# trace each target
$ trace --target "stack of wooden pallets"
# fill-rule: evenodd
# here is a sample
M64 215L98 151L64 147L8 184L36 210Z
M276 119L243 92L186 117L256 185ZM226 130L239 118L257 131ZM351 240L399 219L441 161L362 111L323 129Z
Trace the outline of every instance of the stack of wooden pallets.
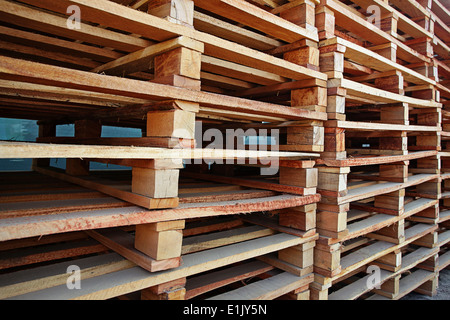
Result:
M324 147L323 123L326 119L327 76L319 71L318 31L315 27L315 2L277 4L238 0L226 1L169 0L165 1L31 1L1 1L0 6L0 28L2 33L1 84L1 116L38 120L39 136L35 143L5 141L0 143L0 157L5 158L32 158L34 173L2 173L0 236L2 257L1 297L16 299L103 299L133 297L148 299L274 299L282 296L289 299L308 299L313 276L314 247L318 236L315 227L316 208L321 196L317 193L318 173L315 163ZM116 126L141 129L142 138L102 137L102 126ZM125 166L132 170L90 171L90 162ZM82 281L81 290L70 290L68 283L71 267L79 271ZM58 125L74 124L74 137L58 137ZM65 159L65 169L49 168L50 160ZM262 143L249 143L254 138L267 141Z
M434 1L436 2L423 3L424 7L428 9L432 18L434 19L434 31L435 37L433 42L436 55L435 59L433 60L438 71L438 80L436 87L440 94L440 101L442 104L442 121L441 144L442 151L439 154L441 158L441 194L439 218L437 221L439 227L435 246L440 248L439 257L437 264L439 272L450 264L448 249L449 238L450 234L448 230L449 228L448 196L449 186L448 178L449 166L449 156L448 152L449 148L448 142L449 138L449 116L448 112L450 97L450 71L448 63L447 65L450 50L449 46L450 36L450 31L449 27L450 21L450 8L443 2Z
M441 196L440 158L441 142L441 99L439 94L442 86L436 67L447 68L443 60L448 59L448 47L433 31L434 13L415 1L364 1L354 0L346 2L323 0L318 8L321 19L318 27L321 38L320 70L328 74L328 120L325 125L325 150L319 162L319 191L322 195L317 214L317 227L321 236L315 250L315 281L312 285L314 299L360 299L364 297L398 299L414 289L431 295L436 292L438 273L438 260L439 244L437 240L439 215L439 200Z
M449 7L437 0L42 0L0 1L0 117L36 120L40 128L36 142L0 141L0 159L33 158L32 172L0 172L0 299L143 299L156 300L351 299L397 299L414 290L431 295L436 294L439 271L448 266L448 176L450 160L448 141L449 57ZM106 126L139 129L143 136L109 138L101 134ZM73 124L74 136L59 136L59 125ZM92 163L122 166L112 170L92 170ZM54 168L52 158L64 163L63 169Z

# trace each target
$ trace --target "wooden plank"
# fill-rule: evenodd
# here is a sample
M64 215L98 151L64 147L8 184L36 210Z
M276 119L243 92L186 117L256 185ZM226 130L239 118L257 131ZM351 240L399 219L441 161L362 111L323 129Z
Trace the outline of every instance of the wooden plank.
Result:
M5 41L0 41L0 49L3 51L7 51L11 52L15 54L21 54L36 57L34 58L40 59L51 60L60 64L71 66L84 70L88 70L95 67L99 66L99 63L91 60L79 58L74 56L59 52L55 52L32 47Z
M0 241L62 233L66 232L133 225L176 220L230 215L263 211L269 211L315 203L319 201L320 195L305 196L282 195L255 199L250 199L203 203L191 204L180 204L176 209L148 210L135 206L115 209L61 213L57 215L51 215L20 218L0 219Z
M0 218L4 219L14 217L14 218L21 217L25 217L31 215L56 214L63 210L67 212L85 210L91 210L111 208L121 208L129 206L131 205L129 203L113 198L100 197L98 198L87 198L63 200L59 199L53 200L26 202L16 202L0 203Z
M403 273L407 271L436 253L436 249L419 248L413 252L408 254L402 258L402 264L401 269L395 272L391 272L381 269L380 272L380 285L386 281L394 277L399 274ZM329 300L353 300L372 290L367 286L367 282L371 276L370 274L336 291L329 295Z
M59 286L23 295L12 298L18 300L43 299L47 300L52 299L65 300L72 299L95 300L104 300L140 290L171 281L228 265L296 245L299 241L299 237L283 234L278 234L272 236L266 237L224 247L187 255L183 259L183 264L178 268L151 274L139 267L111 273L83 281L83 287L79 290L68 290L66 284Z
M435 132L440 131L440 127L436 126L409 125L391 124L372 122L345 121L335 120L329 120L325 122L325 127L342 128L346 129L349 131L355 130L360 131L375 131L379 130L390 131L411 131L418 132L416 131L425 132Z
M434 85L436 82L429 78L411 69L390 60L370 50L360 46L350 41L337 37L322 41L319 46L338 45L342 45L346 48L344 56L352 61L381 72L397 70L401 72L406 82L407 81L416 84L430 84Z
M27 268L40 263L48 263L54 261L79 257L85 255L96 254L104 252L108 249L100 244L90 239L80 239L80 240L49 244L37 247L23 248L4 251L0 253L0 270L4 270L17 267L22 267Z
M155 83L97 74L52 66L5 57L0 60L0 75L2 79L21 81L67 88L84 90L150 100L181 100L193 102L206 106L222 109L248 112L254 114L262 114L294 119L309 118L319 120L326 120L326 114L301 109L285 107L283 106L205 92L201 92Z
M263 227L255 226L241 228L218 232L210 234L201 235L184 238L183 241L182 253L183 255L222 246L240 242L249 240L274 234L275 232L269 229Z
M20 38L21 43L38 47L44 49L53 50L57 52L63 52L74 56L86 58L105 63L111 60L117 59L122 56L120 53L110 50L104 48L100 48L81 43L70 41L42 35L33 32L29 32L7 27L1 26L0 29L0 34L2 34L5 39L10 39L15 42Z
M419 287L424 283L430 280L437 275L433 272L427 271L422 269L418 269L400 280L400 290L399 294L395 298L396 300L401 298ZM389 300L391 299L378 295L376 295L369 298L368 300Z
M415 38L419 38L424 37L432 38L432 33L429 32L409 18L402 13L395 9L387 3L379 0L374 0L373 4L378 6L381 10L381 15L384 16L392 15L396 18L398 26L396 32L399 30L406 34ZM365 0L355 0L354 3L360 6L364 9L367 10L371 3L368 4ZM410 4L411 8L415 5Z
M346 196L337 199L338 204L342 204L367 198L377 195L384 194L392 192L418 184L432 180L437 178L437 176L432 174L417 174L409 177L407 182L403 183L395 183L391 182L381 183L369 186L356 188L350 190Z
M224 21L219 19L214 18L203 13L196 11L194 13L194 29L207 33L238 43L257 50L266 51L280 46L284 43L277 40L260 34Z
M70 266L73 265L73 260L69 261L63 262L53 264L10 273L0 276L0 299L4 299L20 295L61 285L66 285L68 276L67 271ZM80 275L82 279L87 279L106 274L135 267L135 264L123 258L119 255L115 253L111 253L92 257L76 259L76 265L80 267L81 272Z
M185 299L188 300L193 298L199 295L213 290L235 282L247 279L269 271L275 268L270 265L259 261L254 261L225 269L216 271L203 275L195 276L187 281L186 288L186 295Z
M367 284L371 276L372 275L368 275L359 279L348 285L328 295L328 300L354 300L371 290ZM383 282L391 277L392 273L388 271L381 269L379 274L380 278L380 282Z
M393 4L397 7L403 12L404 12L413 18L418 17L430 17L430 12L427 11L424 6L420 5L418 1L414 0L392 0L389 2Z
M10 193L4 193L0 195L0 203L15 203L19 202L44 201L60 200L77 199L85 199L100 198L106 196L100 192L79 188L80 189L72 188L73 189L52 190L48 190L44 195L42 191L37 191Z
M203 44L191 39L181 36L180 37L160 43L156 44L122 57L118 59L92 69L91 72L97 73L101 73L103 72L110 75L125 76L137 72L149 70L154 61L155 56L162 54L177 48L183 47L202 52L205 50Z
M369 21L357 11L353 10L345 4L335 0L323 0L322 4L325 5L333 11L335 19L337 25L370 42L376 45L380 45L388 43L394 43L397 47L397 56L402 59L411 62L428 62L430 59L422 55L413 50L401 41L383 31Z
M84 159L91 158L118 159L224 159L233 159L256 158L262 159L269 158L315 158L319 156L318 154L309 153L244 150L218 149L170 149L147 147L119 146L81 145L47 144L18 142L0 141L0 154L3 159L28 158L80 158Z
M446 230L438 234L438 244L437 242L436 246L442 247L448 243L449 241L450 243L450 230Z
M441 104L431 100L426 100L409 97L379 89L350 80L346 79L333 79L329 81L328 86L329 88L334 87L339 87L347 89L347 94L352 96L352 97L364 99L367 98L372 99L377 102L386 103L395 103L402 102L407 103L416 107L431 107L435 108L441 106Z
M0 80L0 89L3 94L10 93L40 99L44 99L60 101L68 100L76 103L81 101L85 104L89 102L93 105L101 105L101 101L106 106L119 108L119 106L130 105L147 104L151 102L151 100L129 98L110 94L96 93L80 90L35 84L31 84L24 82L9 81L5 80Z
M307 231L303 231L296 229L279 225L277 221L263 216L254 215L252 216L241 217L242 220L250 223L258 225L275 230L281 232L297 236L303 239L302 243L311 241L316 239L320 236L316 233L316 229L312 229Z
M285 272L260 281L259 281L229 292L207 299L208 300L226 300L230 301L237 300L272 300L283 295L295 290L312 282L314 277L313 274L311 274L300 277L291 274L287 272Z
M439 256L439 271L441 271L442 270L450 265L450 251L447 251L447 252Z
M361 267L385 255L409 244L429 233L433 232L437 227L436 225L418 224L405 230L405 241L400 244L395 244L382 241L378 241L351 253L341 259L341 265L342 269L340 273L332 278L333 281L340 278Z
M224 17L228 18L261 31L276 38L289 42L294 42L306 38L314 41L318 41L318 35L314 32L298 26L290 22L255 6L243 1L233 0L195 0L195 5Z
M307 190L311 188L306 188L275 183L269 182L262 180L258 180L246 179L235 177L230 177L214 175L210 174L192 173L186 171L181 173L184 177L198 178L197 179L217 182L238 185L246 187L261 189L294 194L302 195L315 194L315 187L314 190Z
M229 191L196 193L184 193L179 195L180 203L196 203L218 201L227 201L245 199L261 198L266 197L274 196L278 193L271 191L260 190L254 189L248 190L239 190L235 191L233 190Z
M316 77L326 81L326 76L321 73L271 56L260 52L205 33L200 32L189 27L169 22L155 16L126 7L109 1L103 0L88 1L84 0L68 0L60 1L57 6L50 0L41 1L33 0L27 0L26 2L34 5L61 13L65 13L68 6L73 5L78 5L83 13L83 19L89 21L113 28L125 31L159 41L164 41L179 36L183 35L201 42L205 43L205 54L212 55L218 58L228 57L225 59L235 62L258 68L269 72L276 71L275 73L288 77L292 77L300 80L311 77ZM311 32L292 24L298 32L306 31L305 36ZM281 20L285 26L286 21L263 11L265 15L273 16L277 21ZM251 8L251 13L254 7L248 4ZM300 38L305 37L301 34Z
M1 20L13 24L26 25L30 28L43 32L75 40L82 40L88 43L109 47L128 52L132 52L151 45L154 42L112 31L102 28L92 26L86 23L81 23L81 29L71 29L67 28L67 18L57 16L14 3L4 1L0 4ZM68 6L63 11L65 15Z
M49 175L56 178L88 188L93 189L106 194L148 209L171 208L178 206L179 202L179 198L173 198L157 199L122 190L100 183L93 181L89 181L87 177L79 177L73 176L50 169L36 167L35 170L43 174Z
M120 138L87 138L65 137L46 137L42 138L37 138L36 142L40 143L57 144L69 144L86 145L119 146L149 147L164 148L193 148L195 144L193 139L184 139L181 141L177 139L158 137ZM132 159L115 159L118 162L129 160L134 160ZM149 163L155 160L148 160ZM114 159L109 159L112 163ZM96 160L102 161L102 159L98 159ZM136 159L140 161L144 159Z
M156 260L135 249L134 244L135 237L128 233L119 229L109 229L105 230L91 230L85 231L89 236L98 241L107 247L146 270L150 272L153 272L170 269L180 266L181 262L181 257L161 260Z
M379 230L382 228L387 227L397 222L413 215L425 209L435 205L439 202L438 201L429 199L420 198L405 204L404 207L404 213L398 216L395 216L383 214L376 214L363 220L353 223L346 225L349 231L349 235L342 238L340 241L343 241L363 235L367 235L371 232ZM354 209L347 213L349 216Z
M410 160L423 158L437 155L438 151L431 150L433 151L427 151L411 152L407 155L396 155L364 157L358 157L350 158L342 160L324 159L318 159L316 164L324 164L330 167L341 167L369 165L384 164Z
M273 254L269 254L262 256L256 258L259 260L265 262L273 266L278 269L285 271L297 276L302 276L313 273L314 269L314 265L310 265L303 268L282 260L278 258L278 253L271 253Z
M228 75L230 77L262 85L271 85L276 84L283 83L288 81L288 79L276 74L245 66L244 65L228 61L216 58L203 54L201 60L202 58L202 70L212 73Z
M262 87L257 87L238 91L232 94L241 97L250 97L254 98L261 97L259 98L270 96L274 94L280 95L284 93L289 93L293 90L297 89L308 88L318 86L325 87L327 83L321 80L313 79L312 80L294 81L286 82L278 84L270 85ZM299 104L300 107L303 104ZM303 105L308 105L307 103Z
M432 2L431 9L433 13L434 13L443 20L446 24L450 24L450 10L448 7L448 3L447 6L444 5L441 0L433 0Z

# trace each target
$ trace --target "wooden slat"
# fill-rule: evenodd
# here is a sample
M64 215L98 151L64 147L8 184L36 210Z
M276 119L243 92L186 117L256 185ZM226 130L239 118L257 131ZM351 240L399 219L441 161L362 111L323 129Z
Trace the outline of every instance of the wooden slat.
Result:
M180 204L176 209L148 210L134 206L125 208L64 213L56 215L21 218L0 219L0 241L68 232L113 227L126 226L175 220L222 216L255 212L275 210L319 202L320 195L305 196L281 195L254 199L250 199L192 204Z
M242 261L268 253L276 251L296 245L299 241L299 237L283 234L279 234L266 237L224 247L187 255L183 258L183 264L178 268L155 273L150 273L139 267L111 273L89 279L84 280L81 290L68 290L66 284L59 286L14 297L15 300L32 299L50 299L66 300L70 299L101 300L112 298L118 296L182 278Z
M32 292L66 284L68 275L67 272L68 268L73 265L73 260L65 262L54 263L50 265L23 270L1 275L0 278L0 299L4 299ZM109 273L131 268L137 265L123 258L119 254L111 253L85 258L78 258L76 264L80 267L81 271L80 275L82 279L87 279Z
M189 237L183 239L182 255L200 251L231 244L249 240L274 234L275 232L269 229L257 226L246 227L240 228L208 234Z
M106 230L89 230L85 232L91 237L104 245L137 265L150 272L153 272L170 269L180 266L181 262L181 257L162 260L158 261L135 249L134 244L135 237L126 232L118 229L108 229Z
M97 27L95 27L85 23L81 23L81 28L72 30L67 27L67 18L55 16L48 13L36 10L29 7L6 1L0 3L1 20L16 25L26 25L27 27L66 38L77 40L82 40L88 43L109 47L128 52L132 52L151 45L153 42ZM64 14L68 8L65 6Z
M195 29L204 32L244 45L247 47L263 51L281 46L283 42L274 39L260 34L221 20L212 17L200 12L196 11L194 13L194 25Z
M0 141L0 156L5 159L26 158L79 158L86 159L90 158L119 159L225 159L256 159L297 158L315 158L319 155L312 153L290 152L264 151L248 150L216 149L170 149L147 147L119 146L81 145L48 144L17 142Z
M34 169L43 174L49 175L53 177L91 189L101 192L122 200L148 209L171 208L178 206L179 200L177 197L173 198L151 198L125 190L121 190L113 186L109 186L101 182L98 182L94 180L89 180L89 177L78 177L63 173L55 170L38 167Z
M432 107L434 108L442 106L435 101L429 100L424 100L416 98L409 97L379 89L366 85L347 79L333 79L328 82L328 87L339 87L347 89L347 94L350 95L356 99L371 99L376 102L387 103L397 103L401 102L408 103L416 107Z
M400 289L399 294L394 299L399 299L416 289L421 285L437 275L433 272L427 271L422 269L418 269L400 280ZM374 295L367 300L391 300L380 295Z
M295 290L312 282L314 278L313 274L306 275L301 277L298 277L287 272L285 272L266 279L252 283L246 286L240 288L214 297L206 300L226 300L230 301L237 300L272 300L283 295Z
M182 175L187 177L196 178L203 180L232 184L240 185L246 187L262 189L280 192L296 194L300 195L315 194L315 188L307 188L285 185L275 183L266 181L262 179L258 180L246 179L242 178L221 176L208 174L195 173L183 172Z
M347 195L343 197L337 199L338 204L342 204L363 199L378 195L392 192L415 185L432 180L437 178L437 175L429 174L418 174L409 177L407 182L403 183L386 182L367 186L350 189Z
M358 157L350 158L342 160L322 159L318 159L317 162L319 164L324 164L331 167L335 167L358 166L366 165L385 164L390 163L410 160L428 157L433 156L438 154L438 151L421 151L419 152L412 152L407 155L396 155L382 156L362 157Z
M275 116L280 116L284 118L308 118L320 120L326 120L326 114L300 109L289 108L284 106L203 92L196 92L191 90L154 83L96 74L52 66L5 57L0 58L0 78L61 87L79 89L94 92L107 93L137 98L152 100L181 100L199 103L202 105L229 110L242 111L254 114L261 114Z
M416 132L420 131L427 132L435 132L440 131L440 127L436 126L407 125L394 124L390 124L374 122L368 122L348 121L330 120L325 123L325 127L331 127L344 128L350 131L354 130L361 131L376 131L380 130L387 131L412 131Z
M123 76L142 71L149 70L155 56L159 55L174 49L181 47L183 47L203 52L204 48L203 44L188 38L182 36L180 37L156 44L122 57L118 59L92 69L91 72L99 73L103 72L110 75Z
M381 72L385 72L395 70L401 71L403 76L406 81L417 84L434 84L436 82L415 71L390 60L370 50L360 46L350 41L337 37L320 42L320 46L324 46L328 45L337 44L343 45L346 49L344 55L347 58L362 65Z
M195 0L195 5L212 12L233 20L261 31L281 40L289 42L294 42L305 38L316 41L318 40L318 35L314 32L298 26L266 11L250 4L248 2L236 0Z
M220 58L236 62L253 67L257 67L262 70L276 73L299 80L314 77L326 80L326 76L321 73L271 56L257 51L205 33L200 32L191 28L173 23L151 15L104 0L87 1L85 0L62 0L56 5L51 1L47 0L43 1L31 0L25 1L31 4L61 13L65 13L69 5L78 5L83 13L83 19L89 21L117 29L140 35L159 41L164 41L182 35L195 39L205 44L205 53ZM293 24L291 24L301 32L306 30ZM308 30L301 38L311 33Z
M272 270L274 267L259 261L254 261L225 269L216 271L203 275L195 276L187 281L186 288L186 294L185 299L188 300L193 298L199 295L213 290L226 285L252 277L256 276L262 273Z

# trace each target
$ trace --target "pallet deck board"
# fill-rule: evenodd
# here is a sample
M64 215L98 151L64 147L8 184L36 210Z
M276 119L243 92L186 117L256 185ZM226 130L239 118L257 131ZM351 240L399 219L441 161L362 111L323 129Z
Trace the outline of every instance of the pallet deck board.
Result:
M257 158L261 160L279 157L288 158L316 158L319 154L312 153L273 151L236 150L218 149L171 149L148 147L88 145L90 146L82 145L46 144L22 142L18 142L0 141L0 149L2 158L6 159L25 158L79 158L83 159L94 158L119 159L127 158L128 159L238 159L244 159Z
M226 300L230 301L237 300L271 300L296 289L309 283L314 279L312 274L301 277L295 276L287 272L285 272L278 275L253 283L241 288L219 295L207 300Z
M383 284L386 281L394 277L395 275L404 273L411 269L418 264L436 253L436 249L430 249L422 247L409 254L402 258L402 265L401 269L395 272L391 272L386 270L381 269L379 276L379 285ZM364 294L372 290L368 285L372 275L369 273L367 276L363 277L340 289L336 291L329 295L329 300L353 300L358 298Z
M81 290L68 290L66 284L10 298L15 300L54 299L62 299L66 300L71 299L107 299L174 280L203 271L210 270L244 260L267 253L291 246L299 242L299 238L289 235L281 234L271 236L246 242L244 246L241 244L237 245L233 245L197 253L186 255L183 260L183 265L178 268L160 272L155 274L150 273L141 268L136 267L103 275L83 281L83 285Z
M229 284L235 282L273 270L274 267L260 261L253 261L245 264L232 267L223 270L219 270L206 275L195 276L187 281L186 288L186 294L188 300L222 286L225 284Z
M35 291L42 290L60 285L64 285L67 281L67 270L73 263L71 260L66 262L58 262L51 265L38 267L21 271L17 271L12 274L8 274L0 276L0 285L1 289L0 299L4 299L19 295L26 294ZM103 255L77 259L77 264L80 268L83 279L87 279L109 273L130 268L137 266L114 252Z
M112 227L125 226L164 221L180 220L192 218L228 216L240 213L258 212L268 210L274 210L288 207L292 207L315 203L319 200L320 195L316 194L305 196L299 196L283 194L278 195L243 190L249 195L241 198L240 193L219 192L217 196L206 196L201 193L196 193L198 196L188 197L176 208L171 209L149 210L129 204L122 206L123 202L112 198L103 196L98 198L99 206L91 210L75 205L69 210L63 206L61 200L48 201L44 203L53 214L36 212L32 202L23 204L29 209L21 211L16 217L11 210L8 217L0 220L0 237L2 241L27 237L39 236L57 233ZM101 203L109 202L120 204L121 208L113 208L101 207ZM77 203L72 200L65 200L73 205ZM1 206L11 206L15 203L6 203ZM199 196L204 197L203 201L197 201ZM83 198L78 201L83 202ZM189 199L194 200L189 203Z
M220 109L240 111L252 114L279 116L289 119L309 119L325 120L327 116L322 113L301 109L290 108L280 105L262 102L205 92L198 92L178 87L174 87L161 84L130 79L90 73L76 70L41 64L7 57L2 57L0 68L2 72L2 79L14 80L31 83L48 85L74 89L86 90L99 93L113 94L127 97L151 100L171 99L188 101L198 103L204 106L209 106ZM18 70L17 65L22 66Z
M373 196L387 193L392 192L411 186L431 180L436 179L438 175L430 174L418 174L409 177L407 182L403 183L385 182L374 184L374 185L358 187L356 188L350 189L347 195L339 198L337 200L339 204L342 204L367 198Z
M400 292L396 299L400 299L417 288L422 284L436 276L435 273L421 269L415 271L409 275L405 277L400 280ZM374 295L367 300L391 300L387 298L379 295L378 295Z

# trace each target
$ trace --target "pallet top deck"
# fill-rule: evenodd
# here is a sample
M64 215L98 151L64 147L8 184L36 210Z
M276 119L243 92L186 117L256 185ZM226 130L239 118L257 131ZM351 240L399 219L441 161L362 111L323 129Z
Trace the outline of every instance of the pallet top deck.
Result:
M0 44L3 51L1 74L2 115L9 117L59 121L64 118L71 118L101 110L107 111L122 107L134 109L138 106L149 105L162 100L177 99L200 103L199 118L211 120L268 122L301 119L325 120L327 114L284 107L285 101L264 102L236 97L250 89L292 82L294 87L326 86L327 76L319 71L293 63L265 52L291 44L317 47L318 36L315 28L303 28L270 12L270 7L263 8L241 0L217 1L214 6L208 1L195 1L194 28L162 19L146 12L148 4L139 2L129 6L106 0L91 1L36 1L30 0L25 2L5 1L0 4L0 33L6 37ZM153 60L155 56L182 46L202 53L202 93L153 83ZM66 8L70 5L76 5L81 9L82 17L81 29L68 29ZM142 116L135 115L130 120L123 117L120 125L142 127ZM15 74L18 70L27 70L28 76ZM82 82L77 84L71 81L77 78ZM227 15L219 19L217 13ZM29 78L33 73L37 78Z
M135 225L156 222L235 215L281 209L316 203L321 199L319 194L305 195L296 195L258 189L248 188L237 185L218 183L188 179L185 183L180 185L180 205L176 208L171 209L153 210L144 209L123 201L37 173L2 173L2 196L0 202L0 241L24 238L76 231ZM316 232L304 232L296 231L294 235L304 237ZM115 183L122 185L119 180Z

